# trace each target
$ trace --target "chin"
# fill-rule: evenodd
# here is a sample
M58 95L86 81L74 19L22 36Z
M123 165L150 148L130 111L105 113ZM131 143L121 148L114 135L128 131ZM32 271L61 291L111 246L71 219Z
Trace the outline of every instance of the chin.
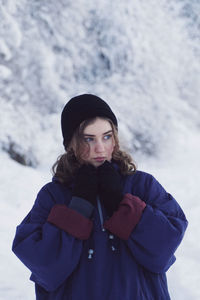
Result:
M104 160L100 162L96 161L90 162L93 166L97 167L101 165L106 161Z

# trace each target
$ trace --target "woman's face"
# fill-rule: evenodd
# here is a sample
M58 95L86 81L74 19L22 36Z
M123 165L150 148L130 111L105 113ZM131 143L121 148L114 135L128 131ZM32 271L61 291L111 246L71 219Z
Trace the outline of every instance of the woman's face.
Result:
M113 131L110 123L106 120L100 118L96 118L94 122L86 127L83 132L84 143L83 148L83 152L81 156L82 159L87 162L97 167L104 163L105 159L106 160L110 161L111 159L115 144L113 135Z

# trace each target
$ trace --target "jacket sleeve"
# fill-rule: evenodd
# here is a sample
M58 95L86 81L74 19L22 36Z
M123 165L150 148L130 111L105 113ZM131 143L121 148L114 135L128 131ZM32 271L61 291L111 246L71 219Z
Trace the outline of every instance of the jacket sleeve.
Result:
M109 220L105 222L105 228L125 241L135 260L141 265L152 272L159 273L167 271L167 270L175 260L174 253L182 239L188 223L182 210L174 198L164 190L164 189L156 180L153 176L150 176L144 185L145 191L145 202L139 198L130 194L126 194L118 209Z
M76 267L79 261L83 245L83 239L86 238L92 226L91 221L87 219L77 212L69 208L63 204L55 204L55 201L48 189L44 187L38 194L36 201L31 211L17 228L15 237L13 243L12 250L25 265L31 270L32 274L31 278L48 291L52 291L54 290L67 279ZM80 217L79 228L73 226ZM76 237L76 232L79 235Z

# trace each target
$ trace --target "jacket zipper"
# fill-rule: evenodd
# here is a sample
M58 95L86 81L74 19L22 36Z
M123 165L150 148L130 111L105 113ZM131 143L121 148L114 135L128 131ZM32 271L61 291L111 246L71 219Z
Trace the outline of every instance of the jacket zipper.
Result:
M105 228L103 226L103 216L101 204L101 203L98 195L97 197L97 206L99 214L101 226L102 231L105 231Z

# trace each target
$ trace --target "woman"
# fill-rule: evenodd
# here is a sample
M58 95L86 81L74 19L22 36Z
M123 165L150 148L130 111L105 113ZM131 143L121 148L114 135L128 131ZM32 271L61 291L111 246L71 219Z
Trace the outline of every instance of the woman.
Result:
M66 152L58 160L54 166L54 175L53 180L41 189L31 211L17 228L16 234L13 244L13 251L18 257L32 272L31 280L35 282L37 300L59 300L64 299L83 300L165 300L170 299L167 286L166 272L175 260L174 253L182 239L187 225L187 221L183 212L173 197L165 191L152 175L137 170L130 156L120 150L117 134L118 124L116 117L106 102L94 95L84 94L73 98L66 104L62 112L61 121L63 140Z

